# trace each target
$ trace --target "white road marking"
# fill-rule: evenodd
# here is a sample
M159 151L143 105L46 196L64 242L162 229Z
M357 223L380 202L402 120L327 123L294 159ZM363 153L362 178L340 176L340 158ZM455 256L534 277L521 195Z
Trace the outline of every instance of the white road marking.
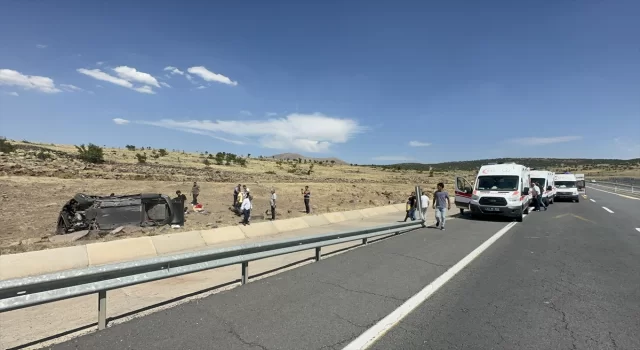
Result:
M637 231L640 232L640 228L636 228Z
M614 212L606 207L603 206L602 208L608 212L610 213L614 213Z
M397 324L432 295L458 273L513 227L517 224L512 222L500 230L440 276L396 309L343 348L343 350L347 350L366 349L372 345L388 331Z
M592 199L590 199L590 201L595 203L596 201Z

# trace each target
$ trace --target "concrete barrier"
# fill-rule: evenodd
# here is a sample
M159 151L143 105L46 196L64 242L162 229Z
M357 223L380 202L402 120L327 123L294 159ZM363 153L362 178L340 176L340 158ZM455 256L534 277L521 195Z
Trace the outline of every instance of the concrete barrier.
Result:
M152 242L158 255L185 251L205 247L207 244L201 235L200 231L190 231L188 232L184 232L155 236L151 237Z
M291 218L293 219L277 220L273 222L278 232L283 232L295 230L300 229L309 228L309 225L301 218Z
M365 217L361 214L359 210L350 210L352 211L348 211L342 212L343 216L348 220L360 220L364 218Z
M198 231L204 240L207 245L212 245L216 244L235 240L239 240L247 238L243 231L237 226L228 226L214 229Z
M397 210L402 212L406 212L406 203L398 203L393 205Z
M46 250L27 252L19 254L4 255L0 255L0 280L10 279L55 272L69 269L82 268L89 266L89 262L86 246L73 246L68 247Z
M312 215L308 216L305 216L301 218L306 222L309 227L314 227L328 225L331 223L328 219L323 216L325 215Z
M362 215L362 216L366 218L375 216L380 215L381 211L379 207L375 207L373 208L368 208L360 210L360 212Z
M246 226L238 226L241 231L248 237L250 238L262 236L274 235L280 233L276 227L273 222L261 222L259 223L253 224Z
M337 223L342 222L347 220L345 216L344 216L342 212L334 212L330 213L326 213L322 215L331 223Z
M139 259L156 256L157 252L150 237L134 238L89 244L86 247L89 263L91 266ZM53 252L55 250L49 250Z
M400 211L393 205L389 205L380 207L380 213L382 214L395 213Z

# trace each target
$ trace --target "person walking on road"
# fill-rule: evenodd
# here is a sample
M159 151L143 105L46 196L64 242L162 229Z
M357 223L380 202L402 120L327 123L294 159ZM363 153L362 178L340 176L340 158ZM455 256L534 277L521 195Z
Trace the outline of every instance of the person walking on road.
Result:
M198 204L198 203L197 199L200 193L200 188L196 181L195 183L194 181L191 191L192 197L193 199L192 204L194 205Z
M436 227L440 227L441 230L445 230L446 211L451 209L450 199L447 192L444 189L444 183L437 183L437 191L435 191L433 201L433 209L435 209Z
M416 198L415 192L412 192L409 197L407 201L406 208L406 215L404 219L404 223L406 220L410 218L413 222L415 220L415 216Z
M242 222L245 226L250 224L249 220L252 207L251 198L249 191L247 191L243 199L240 209L244 216L243 218L243 222Z
M272 189L271 192L270 202L271 210L271 218L273 222L276 218L276 201L277 197L275 189Z
M535 184L537 188L539 191L539 197L538 195L539 201L539 207L543 207L546 212L548 206L547 205L544 200L544 196L543 195L545 191L544 190L541 186L540 188L540 184L536 182Z
M303 194L304 203L305 205L305 209L307 214L310 214L311 211L310 204L311 191L309 190L309 186L305 186L305 188L303 191L301 188L301 194Z
M422 220L426 220L427 208L428 210L429 204L429 200L428 196L424 193L422 193L420 198L421 210Z

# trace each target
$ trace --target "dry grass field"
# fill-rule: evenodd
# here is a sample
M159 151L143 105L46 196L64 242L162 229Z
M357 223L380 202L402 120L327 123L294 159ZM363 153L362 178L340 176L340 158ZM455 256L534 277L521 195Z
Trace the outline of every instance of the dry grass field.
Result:
M177 189L188 195L193 181L198 181L201 188L199 199L208 214L188 212L184 228L178 229L166 227L129 230L117 237L91 235L72 244L86 244L88 240L107 240L201 229L237 224L241 219L230 210L235 184L246 184L254 196L254 208L251 222L258 222L270 217L265 213L269 208L268 200L270 188L275 188L278 196L277 220L306 215L300 190L307 184L311 188L313 213L343 211L403 202L416 184L434 191L438 181L446 182L448 191L453 191L454 173L434 173L432 178L426 172L406 170L401 171L351 165L302 163L295 165L293 161L281 163L274 159L248 158L246 166L228 165L203 164L208 155L167 151L167 155L153 159L151 150L145 150L148 157L147 164L139 164L135 155L143 152L104 148L105 164L88 164L75 159L76 150L74 146L11 142L19 148L15 152L0 154L0 220L3 224L0 230L0 254L50 248L58 245L48 242L48 237L54 235L57 216L63 204L78 192L95 195L150 193L162 193L174 197ZM48 159L38 159L41 148L47 149Z
M159 150L135 150L104 148L104 164L90 164L78 160L75 146L10 141L19 148L13 152L0 154L0 253L3 254L61 246L48 241L48 237L54 235L57 216L63 204L77 193L96 195L150 193L161 193L174 197L177 189L188 195L193 181L197 181L201 188L200 200L207 214L188 212L184 228L172 229L168 227L128 229L117 236L92 234L72 244L86 244L88 240L98 241L210 228L236 224L241 220L229 209L233 198L233 186L246 183L254 197L254 209L252 213L252 223L265 220L270 189L275 188L278 195L278 220L305 215L300 189L309 184L312 191L312 207L314 213L342 211L404 202L416 183L433 192L438 182L444 182L448 191L452 194L456 173L472 179L476 173L472 171L433 172L410 170L384 169L378 167L346 165L331 162L315 163L309 159L290 161L244 155L246 166L234 164L217 166L214 155L167 150L162 157ZM640 169L611 170L595 168L584 171L589 178L606 178L614 176L640 177ZM147 159L145 164L139 163L136 154L145 155Z

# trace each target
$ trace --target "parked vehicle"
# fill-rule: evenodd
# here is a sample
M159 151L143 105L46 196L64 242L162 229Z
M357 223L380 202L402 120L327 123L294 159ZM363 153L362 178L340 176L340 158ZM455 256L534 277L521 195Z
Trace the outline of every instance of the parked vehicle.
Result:
M542 199L545 204L553 204L556 192L554 179L555 173L550 171L542 170L531 170L531 182L538 183L542 192Z
M586 186L585 175L583 174L575 174L576 180L576 186L579 191L584 191Z
M529 193L529 186L531 182L530 169L523 165L512 163L483 165L477 175L469 198L468 188L471 183L462 177L456 177L456 196L455 201L459 208L464 209L464 204L468 202L468 206L472 217L480 215L491 215L511 217L515 217L517 221L521 222L532 201L532 197Z
M577 187L577 183L576 176L570 173L565 173L563 174L555 174L554 178L556 189L556 200L571 200L575 202L579 202L580 195Z

